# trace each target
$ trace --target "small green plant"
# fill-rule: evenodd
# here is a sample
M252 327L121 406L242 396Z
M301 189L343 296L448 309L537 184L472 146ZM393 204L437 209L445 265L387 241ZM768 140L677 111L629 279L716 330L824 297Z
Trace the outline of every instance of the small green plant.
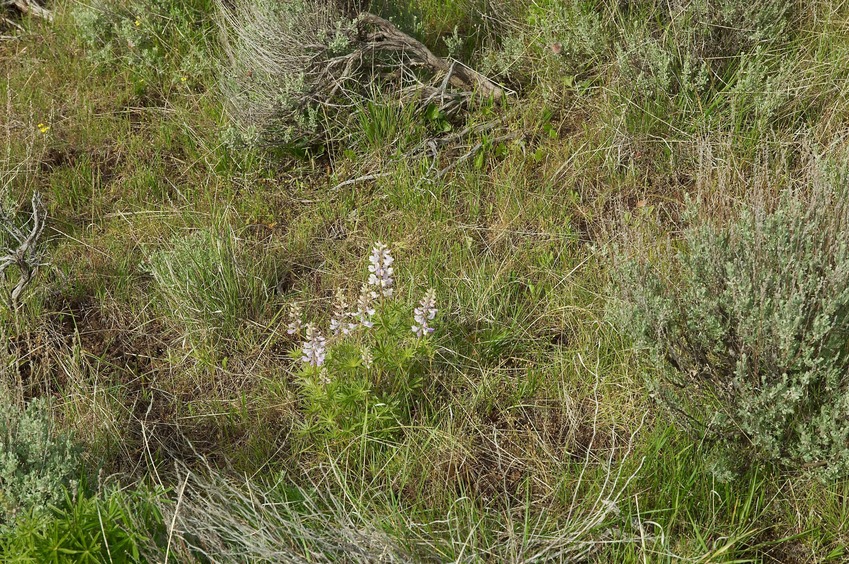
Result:
M209 20L202 17L211 12L212 6L208 0L194 0L190 2L180 2L173 0L146 0L142 3L123 0L93 0L92 2L76 3L72 12L77 31L88 51L87 55L99 64L124 66L141 79L158 80L163 78L172 83L196 82L212 69L209 57L204 55L209 46L205 39L210 27Z
M59 502L62 498L66 487L74 487L81 468L78 448L70 436L56 430L45 400L32 400L23 411L7 395L0 403L0 527L11 525L20 515L44 515L50 505Z
M166 539L164 522L156 502L162 491L151 491L144 487L125 490L113 488L91 495L80 485L74 489L66 491L63 497L43 516L19 520L14 527L0 533L0 558L4 561L47 562L104 562L123 563L147 561L147 557L154 561L160 560Z
M359 135L354 136L369 150L385 150L390 149L398 152L408 150L409 145L419 137L420 133L415 114L416 106L405 104L402 98L389 98L375 89L370 95L354 112Z
M622 272L622 288L626 302L623 323L649 352L660 375L655 390L692 424L703 425L708 434L742 450L793 468L817 468L830 477L849 475L849 427L846 423L849 404L849 208L846 170L814 177L809 193L794 192L784 195L772 211L764 204L741 211L727 227L704 221L704 207L692 204L687 217L692 224L685 230L680 248L669 257L669 266L661 271L646 259L630 260Z
M411 421L411 412L422 391L424 368L432 353L429 336L434 330L432 325L437 313L435 292L431 288L412 312L395 298L393 257L388 247L378 242L371 251L369 282L363 285L353 308L343 292L338 289L330 325L330 339L325 338L314 323L303 324L299 306L292 306L289 334L304 333L303 345L293 352L293 358L302 363L299 380L308 420L308 432L319 432L328 439L348 439L365 435L386 439L396 436L403 424Z

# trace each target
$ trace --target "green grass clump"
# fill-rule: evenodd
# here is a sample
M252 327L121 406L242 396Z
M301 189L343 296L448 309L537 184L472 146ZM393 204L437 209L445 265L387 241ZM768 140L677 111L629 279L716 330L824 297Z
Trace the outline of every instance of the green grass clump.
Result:
M231 229L225 228L222 232L203 229L173 236L163 248L151 253L147 261L149 270L156 284L162 306L174 322L185 327L198 338L236 336L242 320L255 318L265 309L269 296L269 289L272 285L270 272L264 269L265 264L250 255Z
M829 477L846 476L849 471L849 431L844 422L849 393L847 343L849 339L849 208L846 204L846 174L841 170L812 177L809 197L794 191L782 196L773 210L763 201L739 212L728 224L718 225L702 220L701 207L693 205L687 215L693 223L684 233L680 248L661 265L653 265L644 260L632 263L623 282L623 293L629 305L624 315L627 328L648 348L661 373L659 392L678 410L688 414L711 434L746 451L793 468L816 468Z

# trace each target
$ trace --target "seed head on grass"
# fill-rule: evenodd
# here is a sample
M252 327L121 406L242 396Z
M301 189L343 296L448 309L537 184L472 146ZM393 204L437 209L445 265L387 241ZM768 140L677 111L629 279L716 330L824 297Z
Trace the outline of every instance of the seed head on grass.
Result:
M369 260L370 264L368 268L370 273L369 278L369 285L377 287L381 296L386 297L392 296L394 279L393 278L394 270L392 266L394 260L388 247L380 242L376 242L372 249Z
M419 337L423 337L433 332L434 328L429 326L429 322L434 319L438 310L435 306L436 300L435 291L432 287L425 294L420 303L419 307L414 309L414 319L417 324L412 326L412 331Z

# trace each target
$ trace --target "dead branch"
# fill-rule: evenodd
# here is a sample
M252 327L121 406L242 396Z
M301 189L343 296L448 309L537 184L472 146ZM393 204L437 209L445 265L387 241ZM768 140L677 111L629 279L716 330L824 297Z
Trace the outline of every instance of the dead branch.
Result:
M361 35L366 41L364 48L371 51L383 50L403 52L411 55L435 71L445 73L450 84L457 88L465 90L475 90L485 97L491 96L497 100L504 97L504 90L482 74L464 65L458 61L449 62L435 55L422 43L401 31L389 21L371 13L365 12L357 16Z
M37 4L31 0L6 0L2 5L9 6L13 6L22 13L47 20L49 22L53 22L53 12Z
M37 271L38 267L42 265L38 244L45 227L46 210L39 193L34 193L31 201L32 209L31 219L32 223L31 229L28 235L13 225L12 220L4 217L3 226L5 231L17 242L18 246L14 250L8 247L1 250L5 255L0 256L0 279L5 279L7 269L11 266L16 266L20 273L19 280L11 292L9 303L12 310L16 312L20 296L31 281Z
M244 141L279 146L295 142L333 144L345 142L350 118L376 90L390 90L404 101L423 106L433 104L447 114L454 114L476 101L501 100L512 94L482 74L457 61L437 57L424 44L400 30L390 21L369 12L362 12L351 20L340 12L338 3L321 0L277 4L250 0L218 0L221 35L226 61L221 83L226 104Z
M354 178L341 182L330 189L331 193L344 187L362 182L366 182L376 180L380 178L386 177L391 175L393 173L387 172L383 172L385 173L369 174Z

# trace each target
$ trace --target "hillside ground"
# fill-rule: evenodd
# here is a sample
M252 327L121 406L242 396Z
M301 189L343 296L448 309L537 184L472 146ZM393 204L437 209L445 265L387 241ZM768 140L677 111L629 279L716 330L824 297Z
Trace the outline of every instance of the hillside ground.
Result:
M723 223L738 210L804 184L818 162L845 162L849 101L849 7L844 2L500 0L424 0L371 6L442 56L455 56L509 89L504 101L479 100L452 114L417 105L380 85L346 111L349 118L326 144L271 146L244 142L221 85L228 67L215 3L209 0L55 0L52 23L6 10L0 23L0 195L10 223L30 229L33 193L42 195L46 216L37 274L14 307L4 301L19 273L10 266L0 312L5 434L36 429L26 443L71 441L66 453L48 445L34 466L50 485L0 495L0 552L4 561L344 561L841 562L849 539L849 483L753 458L726 470L721 444L693 431L661 402L650 385L655 367L620 323L619 260L623 252L659 258L681 235L683 211L697 201L703 218ZM375 326L333 346L327 371L300 361L304 336L286 332L293 304L327 336L338 288L355 303L376 242L386 243L394 259L394 295L380 302ZM411 330L414 309L430 287L437 299L433 333L420 339ZM698 6L739 16L736 31L719 20L700 24ZM26 504L48 490L59 492L45 509ZM0 468L0 488L29 473ZM0 459L22 446L9 438Z

